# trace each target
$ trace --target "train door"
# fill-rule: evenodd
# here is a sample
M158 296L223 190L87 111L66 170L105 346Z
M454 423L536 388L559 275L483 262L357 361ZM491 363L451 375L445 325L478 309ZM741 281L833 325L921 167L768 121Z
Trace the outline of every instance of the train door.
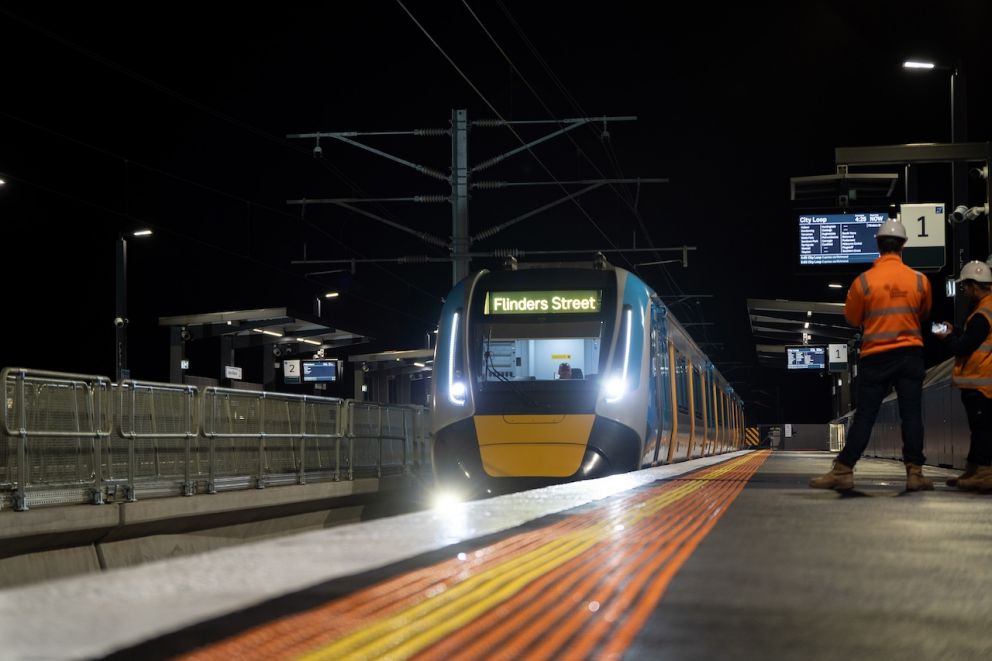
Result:
M676 457L676 450L678 443L680 424L679 406L678 397L678 381L677 372L678 368L677 357L677 351L672 340L668 340L670 399L670 403L669 407L672 417L672 432L667 450L667 463L674 461Z
M674 352L675 356L674 364L675 380L675 431L670 456L674 460L686 458L691 435L690 389L687 358L676 348Z
M706 408L710 411L709 419L706 426L706 455L716 454L716 381L711 371L709 377L706 383Z
M657 439L651 463L656 464L668 459L668 450L671 446L673 437L673 416L671 375L666 321L664 315L666 310L658 305L652 303L652 343L651 350L654 388L653 401L657 411L658 428Z
M725 434L725 425L722 414L723 408L723 395L722 390L718 388L716 394L715 400L717 421L714 445L714 454L721 453Z
M701 376L700 368L690 363L691 367L691 379L690 383L692 412L692 432L688 454L689 459L697 456L695 450L699 448L701 456L705 438L704 406L703 401L705 392Z

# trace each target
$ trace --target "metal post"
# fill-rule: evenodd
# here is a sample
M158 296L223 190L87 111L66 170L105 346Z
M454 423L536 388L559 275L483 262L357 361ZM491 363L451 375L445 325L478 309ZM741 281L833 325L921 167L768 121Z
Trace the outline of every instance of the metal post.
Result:
M263 392L259 402L259 424L260 430L258 448L259 455L258 464L258 476L256 488L261 489L265 488L265 429L266 419L265 412L266 406L265 395L267 394Z
M968 222L952 224L952 256L951 271L954 275L958 274L965 263L976 258L984 260L988 255L975 256L971 255L970 238L970 226ZM968 184L967 179L967 163L951 161L952 199L950 206L951 210L958 205L967 203ZM963 105L958 98L963 86L958 84L959 69L953 68L950 77L950 86L951 144L957 143L959 130L964 124L958 121ZM954 325L962 329L971 305L964 296L956 296L953 303L954 311ZM966 138L961 130L963 140Z
M122 381L122 373L127 372L127 335L126 331L127 321L126 303L127 299L127 242L123 235L119 233L116 245L116 316L114 321L116 329L115 356L115 379L118 384Z
M467 109L452 110L452 154L451 177L452 231L451 246L452 260L452 285L456 284L468 275L470 258L466 254L469 248L468 225L468 190L469 186L468 151L468 130Z
M18 372L16 392L17 400L16 405L20 414L18 418L19 436L17 450L17 461L18 465L17 476L17 487L14 496L14 511L25 511L29 509L26 496L27 472L27 421L25 391L25 382L26 376L25 371Z

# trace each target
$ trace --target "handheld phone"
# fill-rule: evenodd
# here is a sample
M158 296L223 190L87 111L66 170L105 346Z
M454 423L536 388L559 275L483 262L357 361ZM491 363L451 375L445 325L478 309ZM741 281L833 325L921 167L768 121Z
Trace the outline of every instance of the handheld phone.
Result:
M947 324L942 322L933 322L931 329L932 333L942 333L947 331Z

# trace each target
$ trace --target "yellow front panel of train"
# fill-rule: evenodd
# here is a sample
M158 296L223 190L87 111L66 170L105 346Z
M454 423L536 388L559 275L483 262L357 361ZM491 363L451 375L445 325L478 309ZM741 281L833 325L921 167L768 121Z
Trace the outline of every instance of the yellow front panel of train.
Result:
M581 415L476 415L474 419L483 467L488 475L495 477L569 477L579 470L596 415Z

